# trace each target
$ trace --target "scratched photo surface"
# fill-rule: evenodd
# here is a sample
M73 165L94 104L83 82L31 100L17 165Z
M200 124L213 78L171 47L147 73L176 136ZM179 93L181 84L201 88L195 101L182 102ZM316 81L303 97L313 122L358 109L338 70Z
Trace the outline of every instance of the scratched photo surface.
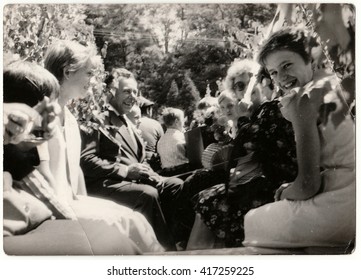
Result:
M6 4L3 8L3 250L7 256L134 255L344 255L354 254L356 237L355 46L355 5L345 3L312 4L300 3L209 3L180 3L88 4Z

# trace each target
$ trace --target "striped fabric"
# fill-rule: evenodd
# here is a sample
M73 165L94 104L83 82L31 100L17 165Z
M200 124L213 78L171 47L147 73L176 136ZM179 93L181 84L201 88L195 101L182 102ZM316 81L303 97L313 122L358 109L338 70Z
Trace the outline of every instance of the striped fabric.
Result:
M207 147L202 154L202 163L203 167L210 170L221 169L225 169L226 167L226 162L227 160L230 147L229 145L224 145L217 143L213 143L207 146Z
M77 220L76 216L72 209L71 209L69 205L58 200L54 192L48 183L39 171L35 170L29 174L20 181L18 181L19 185L26 191L32 194L40 200L51 210L53 215L58 219L64 219Z

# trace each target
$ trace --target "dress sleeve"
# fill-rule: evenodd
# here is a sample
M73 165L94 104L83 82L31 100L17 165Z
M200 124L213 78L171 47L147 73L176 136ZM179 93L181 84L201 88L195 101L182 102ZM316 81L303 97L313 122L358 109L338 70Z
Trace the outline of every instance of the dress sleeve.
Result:
M254 153L254 159L260 163L264 175L272 182L279 185L284 182L289 182L294 180L297 174L297 169L296 149L295 138L292 124L283 117L279 107L279 101L276 100L263 103L257 111L252 115L252 124L247 134L247 140L245 140L245 146Z
M12 176L16 180L20 180L36 168L33 166L38 166L40 162L38 152L36 148L30 150L25 152L20 150L17 146L12 144L4 145L4 171L8 171Z

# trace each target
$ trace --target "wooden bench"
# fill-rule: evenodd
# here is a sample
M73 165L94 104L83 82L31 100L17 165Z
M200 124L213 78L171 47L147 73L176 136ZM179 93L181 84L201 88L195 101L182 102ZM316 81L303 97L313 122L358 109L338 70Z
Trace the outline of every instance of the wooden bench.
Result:
M286 248L288 249L280 248L273 248L251 247L228 248L216 249L197 250L185 251L171 251L155 254L158 255L221 255L336 255L351 254L355 248L354 243L350 244L346 247L318 247L296 248Z

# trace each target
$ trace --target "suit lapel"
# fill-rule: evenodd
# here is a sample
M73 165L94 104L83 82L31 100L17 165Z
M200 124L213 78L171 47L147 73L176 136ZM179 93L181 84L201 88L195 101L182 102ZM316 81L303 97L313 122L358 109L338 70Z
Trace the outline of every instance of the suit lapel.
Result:
M139 133L136 131L135 131L134 127L132 127L136 141L138 145L138 155L139 162L142 162L144 160L145 156L145 144Z
M122 139L122 141L125 145L127 149L127 150L131 151L134 157L138 159L139 159L138 154L138 148L132 140L129 133L128 129L126 125L114 112L110 111L109 110L110 122L113 126L114 126L118 127L118 131L119 135Z

